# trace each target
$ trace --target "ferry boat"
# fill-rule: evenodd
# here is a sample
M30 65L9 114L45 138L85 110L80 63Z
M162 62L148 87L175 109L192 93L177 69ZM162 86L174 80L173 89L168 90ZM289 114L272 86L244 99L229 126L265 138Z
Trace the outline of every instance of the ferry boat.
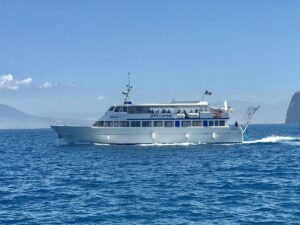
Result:
M132 87L129 80L126 91L123 92L124 100L123 104L114 105L110 107L100 119L90 126L78 126L56 125L51 126L54 131L69 144L81 144L85 143L96 144L162 144L185 143L194 143L198 144L211 143L239 143L243 142L243 137L252 117L258 108L258 106L248 110L248 120L244 127L236 123L232 125L227 124L233 109L228 106L226 100L223 107L211 107L207 101L190 101L179 102L174 100L172 102L163 104L133 104L130 97ZM207 90L204 94L211 94Z

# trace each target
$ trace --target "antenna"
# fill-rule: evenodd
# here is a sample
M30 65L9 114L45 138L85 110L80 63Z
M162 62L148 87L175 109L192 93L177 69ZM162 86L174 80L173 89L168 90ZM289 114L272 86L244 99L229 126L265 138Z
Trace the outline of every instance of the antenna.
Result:
M132 104L130 93L133 87L131 84L130 73L128 73L128 84L126 86L126 90L121 93L125 96L124 99L124 104Z
M131 76L130 78L131 73L129 71L128 74L128 86L131 87L131 78L130 80Z

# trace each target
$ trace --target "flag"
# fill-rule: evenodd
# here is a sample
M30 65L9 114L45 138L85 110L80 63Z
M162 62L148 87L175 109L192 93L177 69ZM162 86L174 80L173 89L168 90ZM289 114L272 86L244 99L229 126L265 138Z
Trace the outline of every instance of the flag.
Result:
M212 95L212 92L207 90L205 91L205 95Z

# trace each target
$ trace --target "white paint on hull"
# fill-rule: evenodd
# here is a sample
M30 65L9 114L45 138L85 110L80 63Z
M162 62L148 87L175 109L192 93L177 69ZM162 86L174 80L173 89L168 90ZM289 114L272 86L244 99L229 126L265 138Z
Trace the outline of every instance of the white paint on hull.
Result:
M143 127L137 128L107 128L89 127L59 126L52 126L58 135L63 138L66 142L71 144L82 143L114 144L143 144L164 143L168 144L173 143L225 143L239 143L243 141L243 134L240 127L202 127L172 128L156 128L152 127L148 128Z

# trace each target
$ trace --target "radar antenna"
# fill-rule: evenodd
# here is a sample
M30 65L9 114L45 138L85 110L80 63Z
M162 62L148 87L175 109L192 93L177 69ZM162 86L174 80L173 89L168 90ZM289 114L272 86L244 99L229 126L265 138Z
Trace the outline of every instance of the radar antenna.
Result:
M260 107L259 104L258 106L254 107L256 106L250 106L246 112L243 118L241 128L242 126L243 133L245 133L248 127L249 126L254 115Z
M121 93L124 95L124 104L132 104L130 93L133 87L131 84L130 75L130 73L128 73L128 84L126 86L126 90Z

